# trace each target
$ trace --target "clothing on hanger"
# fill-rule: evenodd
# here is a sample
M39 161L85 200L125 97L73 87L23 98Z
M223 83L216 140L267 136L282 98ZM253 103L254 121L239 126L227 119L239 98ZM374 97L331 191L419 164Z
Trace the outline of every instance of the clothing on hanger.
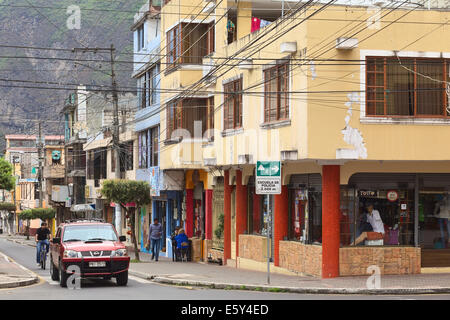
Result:
M252 32L256 31L260 29L261 21L261 19L254 17L253 16L251 23L251 32Z

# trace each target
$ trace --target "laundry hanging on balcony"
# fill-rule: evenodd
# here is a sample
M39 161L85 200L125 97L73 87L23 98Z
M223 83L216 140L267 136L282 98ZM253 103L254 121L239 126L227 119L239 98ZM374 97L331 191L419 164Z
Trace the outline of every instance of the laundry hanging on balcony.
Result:
M272 22L255 17L252 17L251 28L251 32L253 32L259 30L259 29L264 27L270 24Z

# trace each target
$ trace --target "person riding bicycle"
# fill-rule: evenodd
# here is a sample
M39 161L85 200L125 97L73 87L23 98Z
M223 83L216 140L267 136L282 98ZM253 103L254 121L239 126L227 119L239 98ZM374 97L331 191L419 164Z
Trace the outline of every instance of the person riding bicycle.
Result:
M49 248L49 241L51 233L47 226L46 222L42 222L40 228L38 228L36 234L35 239L37 244L36 248L37 248L37 256L36 262L37 260L37 266L40 266L40 255L43 248L43 246L48 254Z

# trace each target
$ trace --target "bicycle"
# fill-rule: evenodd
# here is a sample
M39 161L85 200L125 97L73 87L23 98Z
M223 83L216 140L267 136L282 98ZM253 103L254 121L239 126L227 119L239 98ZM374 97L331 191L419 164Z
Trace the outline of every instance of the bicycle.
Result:
M44 245L41 245L40 260L41 269L45 270L46 266L47 250L47 245L45 242Z

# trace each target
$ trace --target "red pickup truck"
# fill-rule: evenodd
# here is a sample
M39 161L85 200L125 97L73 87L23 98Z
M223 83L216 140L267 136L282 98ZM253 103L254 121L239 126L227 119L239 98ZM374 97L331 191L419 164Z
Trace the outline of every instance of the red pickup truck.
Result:
M78 221L71 221L64 223L59 226L56 234L50 244L50 272L52 280L59 281L62 287L66 287L68 279L73 272L66 270L79 270L80 274L76 274L82 278L91 277L102 277L108 280L115 277L118 285L123 286L127 285L128 279L128 271L130 260L125 246L122 242L126 240L124 236L119 237L113 225L105 222L94 220L82 220Z

